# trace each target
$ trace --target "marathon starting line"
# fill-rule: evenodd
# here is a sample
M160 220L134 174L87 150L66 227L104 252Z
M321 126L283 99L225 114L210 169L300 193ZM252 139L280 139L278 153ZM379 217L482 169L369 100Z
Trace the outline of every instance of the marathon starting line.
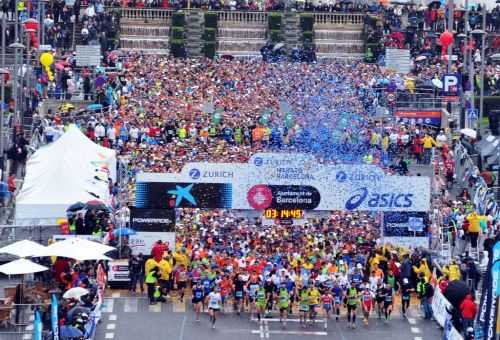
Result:
M269 322L281 322L280 318L270 318L268 319L264 319L260 321L260 325L259 329L255 330L251 330L251 334L258 334L261 339L269 339L271 334L282 335L301 335L305 336L309 335L318 336L326 336L329 334L325 331L318 331L296 330L269 330ZM286 319L285 323L286 322L296 322L294 323L300 322L300 319ZM313 320L314 322L319 323L325 323L326 327L326 320ZM252 318L251 321L258 321L258 319ZM306 323L310 323L309 319Z

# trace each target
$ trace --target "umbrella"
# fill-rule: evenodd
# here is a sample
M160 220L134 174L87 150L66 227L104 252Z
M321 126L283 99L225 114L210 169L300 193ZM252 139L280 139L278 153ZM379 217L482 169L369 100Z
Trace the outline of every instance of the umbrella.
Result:
M436 87L441 89L442 87L443 89L443 84L441 80L436 78L432 80L432 84Z
M66 321L70 323L74 321L73 320L78 314L87 313L85 314L90 314L91 311L90 308L85 307L81 306L75 306L69 310L67 314Z
M75 287L68 290L63 294L63 298L68 299L79 299L83 296L88 294L90 292L86 289L81 287Z
M97 200L91 200L86 203L85 208L91 210L103 210L107 211L109 210L107 206L101 201Z
M470 128L463 128L465 129L461 129L460 132L462 134L473 139L476 139L477 135L477 132L474 130Z
M41 256L45 252L46 248L38 243L28 240L22 240L17 242L16 242L6 246L0 249L0 253L4 253L14 255L20 257Z
M85 204L81 202L77 202L68 207L66 211L77 211L81 210L85 208Z
M91 104L87 106L87 110L102 110L103 107L102 104Z
M66 239L52 244L45 248L48 250L53 251L65 250L68 248L76 250L77 249L82 249L95 252L97 253L104 254L108 252L116 250L116 248L100 243L77 237L71 237ZM56 254L52 256L57 256Z
M273 48L273 51L277 51L285 46L285 44L280 42L281 43L277 43Z
M40 265L31 261L22 258L17 260L10 262L0 266L0 272L9 275L16 275L29 274L43 271L48 270L48 268Z
M418 55L415 59L415 61L421 61L427 59L427 56L421 55L419 57Z
M461 304L465 297L469 293L469 289L464 281L458 280L450 281L444 293L444 295L447 299L455 308L459 308L460 304Z
M114 236L126 236L135 235L136 233L136 231L132 229L123 227L125 228L119 228L114 230L113 232Z
M83 332L77 328L73 326L62 326L59 331L59 335L61 339L70 339L83 337Z
M55 246L56 245L63 242L57 242L47 247L46 251L45 256L51 256L64 257L74 259L78 261L95 260L111 260L111 259L95 249L75 248L67 244Z

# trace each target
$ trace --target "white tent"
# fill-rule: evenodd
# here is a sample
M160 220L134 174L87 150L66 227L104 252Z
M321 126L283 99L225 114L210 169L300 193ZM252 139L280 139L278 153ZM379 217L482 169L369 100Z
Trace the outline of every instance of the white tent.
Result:
M27 162L26 174L22 189L16 199L16 224L27 220L54 219L65 217L65 210L72 204L78 201L85 202L98 199L106 203L110 202L108 176L116 181L116 155L114 150L108 149L95 144L89 139L75 126L70 126L67 131L56 141L36 151Z

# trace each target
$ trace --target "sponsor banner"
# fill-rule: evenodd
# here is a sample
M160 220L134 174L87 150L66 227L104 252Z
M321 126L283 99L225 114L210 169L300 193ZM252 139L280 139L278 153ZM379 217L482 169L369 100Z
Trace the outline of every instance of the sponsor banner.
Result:
M427 238L427 233L430 222L428 214L424 212L386 212L383 217L383 237L422 237Z
M390 244L394 246L397 246L407 248L418 248L416 247L424 248L428 248L429 246L429 241L427 237L387 237L384 236L383 241L384 244Z
M424 124L431 125L439 127L441 126L441 120L442 114L441 110L432 109L430 110L398 110L394 112L394 116L404 123L407 123L412 125L417 124Z
M136 197L135 208L141 208L166 209L195 207L200 208L232 208L232 185L227 183L200 183L178 182L166 182L140 182L136 184Z
M41 320L40 311L39 310L35 310L35 314L33 324L33 340L42 340L42 324Z
M169 249L174 250L175 244L175 232L137 232L136 234L129 237L129 246L131 249L133 254L137 255L137 254L141 253L145 255L149 255L153 246L156 241L161 240L169 245Z
M136 231L153 232L175 232L175 220L176 222L175 210L169 209L150 209L130 208L130 227Z
M179 174L156 174L142 173L137 175L136 183L136 207L160 209L181 207L243 209L292 208L324 210L407 211L428 211L430 202L430 181L429 177L387 175L376 165L331 165L327 166L311 161L312 157L289 154L269 154L253 155L248 164L216 163L188 163Z
M55 340L59 340L59 328L58 321L59 323L58 314L58 302L57 297L55 293L54 292L51 296L51 319L52 335L52 339Z
M494 334L496 330L496 319L497 309L496 311L497 300L494 296L493 282L492 275L493 259L495 255L495 251L490 254L485 275L483 279L482 292L479 308L479 312L477 316L475 331L475 340L490 340L495 339ZM494 248L499 244L497 243Z

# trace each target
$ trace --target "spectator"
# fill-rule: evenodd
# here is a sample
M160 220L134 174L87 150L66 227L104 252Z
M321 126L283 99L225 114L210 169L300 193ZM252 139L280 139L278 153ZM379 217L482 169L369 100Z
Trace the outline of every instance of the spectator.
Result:
M465 331L470 327L474 327L474 320L477 313L478 308L476 304L473 300L473 298L471 294L467 294L460 306L461 315L463 320L463 328L461 328Z

